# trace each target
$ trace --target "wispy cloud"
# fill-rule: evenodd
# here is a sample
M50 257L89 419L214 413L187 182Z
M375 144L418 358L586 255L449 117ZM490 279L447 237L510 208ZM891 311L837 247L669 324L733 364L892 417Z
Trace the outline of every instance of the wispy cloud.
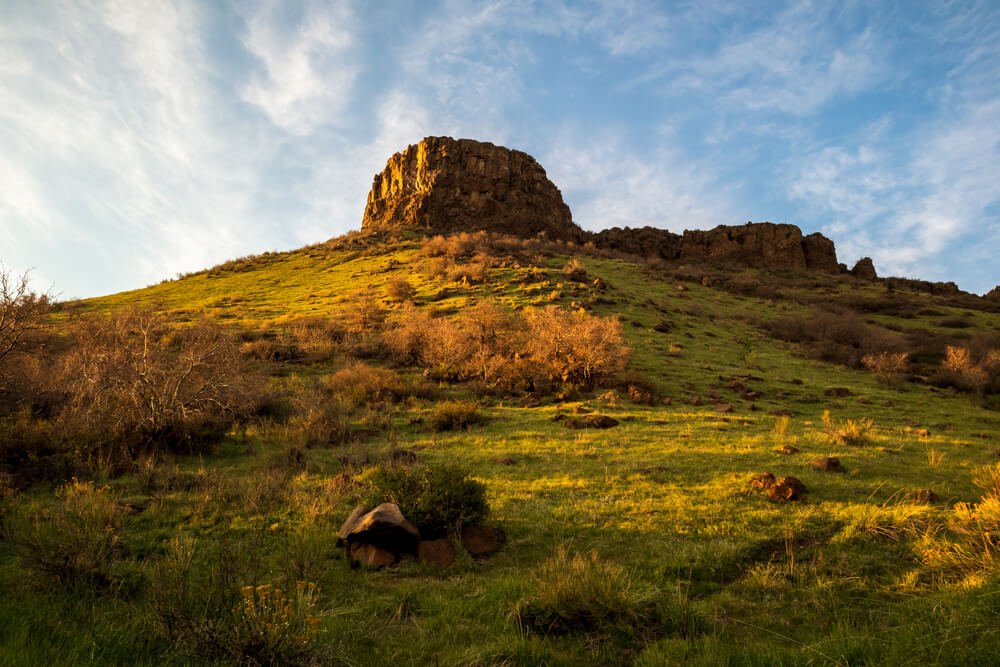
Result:
M355 36L358 27L348 2L338 2L322 5L308 4L303 8L301 16L294 16L290 5L276 0L268 0L249 16L243 43L248 51L261 65L241 90L241 99L260 109L272 123L295 135L307 135L318 127L338 120L339 115L349 104L354 83L360 69L357 57Z

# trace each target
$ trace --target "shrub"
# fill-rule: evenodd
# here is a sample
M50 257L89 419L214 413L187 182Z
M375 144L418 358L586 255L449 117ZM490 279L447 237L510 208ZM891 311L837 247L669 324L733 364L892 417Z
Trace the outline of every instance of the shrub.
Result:
M289 421L289 425L300 432L306 447L335 445L345 443L349 434L348 409L341 400L336 399L317 382L312 382L295 392L293 400L295 414Z
M380 301L372 290L368 289L355 294L353 302L347 314L354 331L361 333L377 332L381 330L386 318L386 312Z
M256 580L261 546L255 543L219 541L217 553L208 553L207 558L200 558L202 551L194 540L179 538L172 542L165 557L156 565L151 574L149 606L158 629L172 641L180 653L207 662L226 662L241 665L301 665L316 664L319 657L318 633L319 629L318 590L314 583L299 582L289 594L269 583L239 584L241 576Z
M408 391L402 377L394 371L371 366L362 362L353 362L325 379L323 383L326 389L339 398L349 407L354 408L366 403L394 401L406 395Z
M40 330L45 316L50 309L51 297L46 294L36 294L30 290L30 280L27 272L17 277L0 264L0 389L3 389L4 371L4 361L17 355L37 348L35 334Z
M624 344L620 321L614 318L603 318L591 315L583 311L567 311L553 305L540 309L531 309L526 312L529 336L528 345L532 358L551 379L557 379L563 383L589 388L598 382L622 371L627 363L630 351Z
M578 259L574 258L567 262L563 269L563 273L568 280L579 282L585 282L587 278L587 272L582 263Z
M76 344L63 361L62 375L54 380L63 384L71 398L57 419L69 445L76 449L85 463L102 460L116 470L129 469L138 454L164 450L192 453L202 451L220 440L235 422L253 412L254 399L241 368L233 339L213 323L201 322L179 331L169 327L162 315L149 311L132 310L103 318L96 317L83 320L73 331Z
M23 565L36 575L60 585L80 584L105 588L113 583L112 568L115 560L120 556L124 511L110 496L107 487L96 487L93 482L74 481L57 488L55 508L43 508L34 504L17 504L5 519L4 533L11 542Z
M861 360L863 366L873 372L881 382L891 385L896 383L908 365L909 354L905 352L896 353L884 351L864 355Z
M468 428L469 426L481 423L482 417L478 412L478 406L473 402L448 400L438 403L432 410L428 418L429 425L436 431L448 431Z
M386 285L386 293L387 297L393 300L401 302L412 301L416 293L415 289L409 281L404 278L394 278Z
M864 418L857 420L850 419L837 421L833 418L828 410L824 410L822 418L826 435L830 442L837 445L850 446L866 446L871 444L871 437L874 426L873 420L869 418Z
M449 465L441 466L399 466L383 464L375 467L364 478L370 488L367 500L373 505L388 501L397 504L405 517L416 525L424 539L432 539L446 535L459 529L464 525L473 525L482 521L489 513L485 485L469 477L469 473L458 467Z
M961 387L982 394L989 384L1000 377L1000 349L992 349L982 354L978 362L974 361L972 352L967 348L948 345L946 349L942 367L954 376Z
M656 588L638 581L629 571L614 563L600 559L596 553L569 555L564 547L560 547L554 557L543 564L535 574L535 593L521 600L513 611L514 620L524 630L547 635L586 634L602 636L637 637L648 640L664 634L692 635L701 631L705 623L690 607L686 600L678 599L675 604L667 604Z

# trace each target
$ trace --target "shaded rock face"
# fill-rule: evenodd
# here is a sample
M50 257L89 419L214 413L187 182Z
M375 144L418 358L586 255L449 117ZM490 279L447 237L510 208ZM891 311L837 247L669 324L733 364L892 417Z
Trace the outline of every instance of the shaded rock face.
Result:
M984 295L984 298L997 301L1000 301L1000 285L998 285Z
M375 176L368 198L362 225L362 231L415 228L441 233L483 230L526 237L543 235L550 239L581 241L585 233L572 222L571 213L559 190L547 177L541 165L526 153L483 142L445 137L428 137L390 158L384 170Z
M720 226L708 231L686 231L681 235L657 228L646 227L639 229L613 228L594 234L593 239L597 246L633 254L670 260L680 260L775 269L814 270L836 273L841 271L833 242L819 233L804 236L796 225L768 223L748 223L741 226Z

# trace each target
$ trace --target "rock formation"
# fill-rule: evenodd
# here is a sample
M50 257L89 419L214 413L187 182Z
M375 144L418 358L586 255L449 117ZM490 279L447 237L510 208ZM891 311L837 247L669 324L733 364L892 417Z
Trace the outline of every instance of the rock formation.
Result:
M484 230L527 237L542 236L551 239L580 241L584 233L572 221L571 213L559 190L547 177L543 168L528 154L489 143L445 137L428 137L390 158L383 172L375 176L368 198L362 225L362 231L389 229L421 228L438 233Z
M776 269L815 270L836 273L840 271L833 242L819 233L804 236L798 226L766 222L758 223L749 222L741 226L719 226L707 231L685 231L681 236L665 230L647 227L639 229L613 228L594 234L594 242L598 246L630 253L672 260L713 263Z
M877 274L872 260L868 256L860 259L850 271L851 275L864 280L873 280L877 279Z
M383 171L375 176L362 223L362 231L418 229L441 234L482 230L525 237L542 237L553 240L595 243L599 247L636 255L673 260L775 269L814 270L837 273L844 269L837 263L834 243L819 233L804 236L799 228L791 224L751 223L740 226L719 226L709 231L687 231L679 235L659 228L628 229L614 228L595 233L586 232L573 223L571 213L558 188L549 180L540 164L526 153L483 142L445 137L428 137L391 157Z

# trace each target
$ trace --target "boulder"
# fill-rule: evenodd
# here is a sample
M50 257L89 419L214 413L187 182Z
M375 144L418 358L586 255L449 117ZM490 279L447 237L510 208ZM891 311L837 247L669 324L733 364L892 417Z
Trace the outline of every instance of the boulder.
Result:
M364 543L349 544L347 549L348 557L352 567L362 566L374 569L379 569L393 564L398 560L398 556L389 550L383 549L372 544Z
M834 457L827 457L811 461L807 464L813 469L825 472L833 472L842 473L846 471L842 466L838 458Z
M426 540L422 541L418 544L416 553L418 561L434 565L439 567L446 568L454 566L456 562L456 551L451 542L447 539L442 538L434 540Z
M463 548L472 556L478 556L490 554L496 552L505 544L507 537L503 530L495 527L480 525L462 527L460 534L460 541Z
M404 517L398 506L393 503L384 503L366 512L360 508L355 509L341 528L338 537L338 543L346 543L350 552L355 545L362 544L371 545L396 555L414 552L420 539L419 530Z
M769 499L773 501L795 501L800 500L807 490L804 484L796 478L791 476L778 478L770 487L767 491Z

